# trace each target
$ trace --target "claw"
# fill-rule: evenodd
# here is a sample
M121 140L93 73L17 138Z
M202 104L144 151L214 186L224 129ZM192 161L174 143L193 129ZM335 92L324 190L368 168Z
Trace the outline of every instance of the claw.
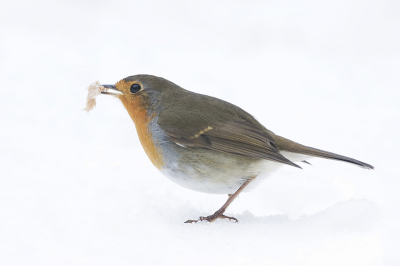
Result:
M217 219L219 218L222 219L227 219L232 220L236 222L238 222L238 220L236 218L216 213L213 213L215 214L205 217L199 217L199 219L197 220L188 220L184 223L197 223L199 221L204 221L213 222Z
M217 217L219 218L232 220L236 222L238 222L238 221L235 217L231 217L223 215L221 217Z
M196 223L199 221L197 220L188 220L183 223Z

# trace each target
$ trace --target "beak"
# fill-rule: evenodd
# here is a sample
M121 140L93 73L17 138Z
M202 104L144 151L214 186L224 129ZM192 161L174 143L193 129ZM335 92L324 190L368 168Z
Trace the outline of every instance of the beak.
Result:
M101 92L101 94L103 94L117 96L124 93L122 93L122 92L117 89L115 85L101 85L109 90L105 91L107 92Z

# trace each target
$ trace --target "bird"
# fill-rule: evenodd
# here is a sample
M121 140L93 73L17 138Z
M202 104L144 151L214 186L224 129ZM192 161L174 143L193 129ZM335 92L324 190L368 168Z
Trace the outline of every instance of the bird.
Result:
M372 165L341 155L303 145L278 135L267 129L250 114L233 104L217 98L189 91L166 79L151 75L140 74L126 77L113 85L101 85L107 89L102 94L115 96L120 100L134 123L141 144L145 152L152 163L162 174L175 183L188 189L211 194L228 194L228 199L224 205L214 213L208 216L201 216L197 219L187 221L184 223L195 223L201 221L213 222L218 219L227 219L238 223L237 219L224 214L227 208L241 192L257 185L264 179L261 174L271 172L285 165L301 169L297 162L308 163L308 159L316 157L346 162L367 169L374 169Z

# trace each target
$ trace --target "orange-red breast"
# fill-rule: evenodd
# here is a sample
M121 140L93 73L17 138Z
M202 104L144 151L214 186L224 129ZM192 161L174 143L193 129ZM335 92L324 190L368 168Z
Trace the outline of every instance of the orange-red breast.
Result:
M357 165L367 169L373 169L373 166L351 158L325 151L305 146L277 135L267 129L249 114L240 108L223 100L189 91L163 78L150 75L135 75L123 79L114 85L102 85L110 90L101 93L115 96L119 98L128 112L135 125L140 141L147 155L153 164L157 168L172 181L186 188L207 193L228 194L230 198L220 209L210 216L198 218L212 222L218 218L237 219L223 215L225 210L241 191L251 184L257 184L259 174L271 171L286 164L295 167L300 168L295 162L302 161L314 157L337 160ZM195 222L199 220L189 220L186 222Z

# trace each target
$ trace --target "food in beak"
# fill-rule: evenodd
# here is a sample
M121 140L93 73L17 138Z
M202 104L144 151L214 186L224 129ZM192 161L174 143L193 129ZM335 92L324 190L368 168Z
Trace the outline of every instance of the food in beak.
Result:
M103 92L105 92L109 89L100 85L99 81L97 81L93 83L87 88L88 92L86 104L86 108L82 109L88 112L93 109L96 105L96 101L95 98Z

